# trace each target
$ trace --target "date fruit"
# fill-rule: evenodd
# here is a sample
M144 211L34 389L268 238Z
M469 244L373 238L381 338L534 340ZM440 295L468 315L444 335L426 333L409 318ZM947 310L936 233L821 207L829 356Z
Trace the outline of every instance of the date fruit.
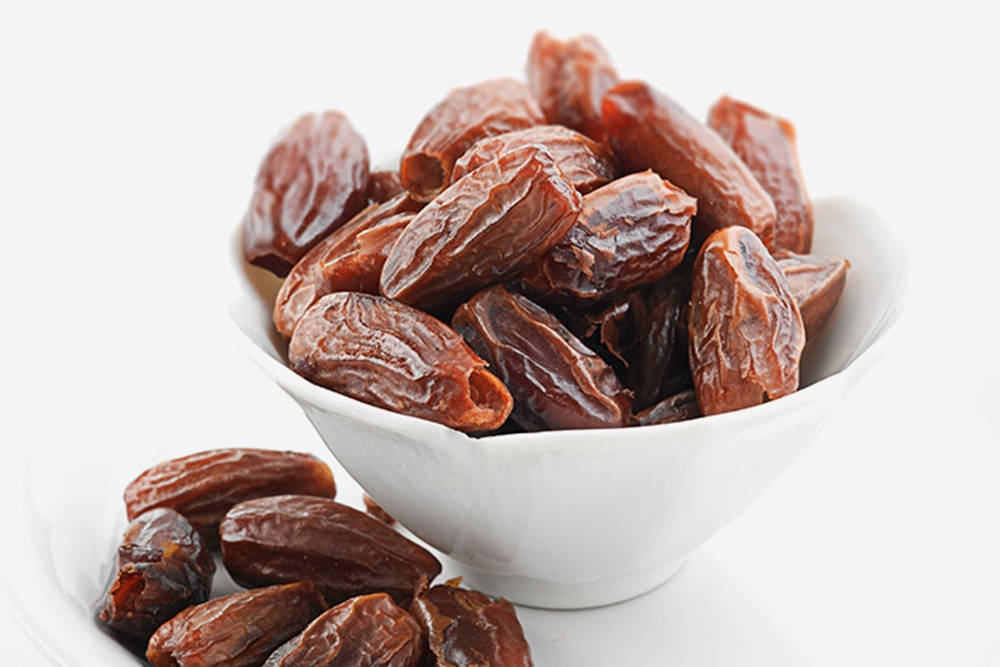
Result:
M544 123L544 117L524 84L511 79L498 79L454 90L424 116L411 138L402 156L400 170L401 182L417 201L431 201L448 186L455 161L480 139L530 127Z
M714 232L701 248L694 267L689 328L690 362L698 404L702 413L708 415L731 411L751 406L792 393L798 388L800 359L805 341L805 332L801 316L787 281L780 268L759 239L748 228L733 226Z
M392 526L396 523L395 519L390 515L370 496L366 492L363 495L363 502L367 513L378 519L387 525Z
M335 604L358 595L385 592L401 603L406 603L417 593L425 589L440 572L442 566L433 555L380 521L362 512L328 499L305 496L284 495L252 500L232 507L220 527L223 563L235 582L247 587L295 581L312 581L330 603Z
M203 602L209 597L215 565L207 545L184 517L171 509L159 508L144 513L128 525L117 551L116 575L104 599L99 617L102 622L113 629L146 640L161 624L189 606Z
M694 390L686 390L667 398L653 406L635 415L635 425L651 425L678 422L696 418L701 415Z
M437 667L495 666L512 667L529 667L533 665L529 644L525 638L514 607L504 599L497 600L477 591L463 589L448 584L434 586L416 597L410 609L427 634L428 646Z
M754 177L750 170L718 135L691 115L672 99L642 82L623 82L606 92L602 104L603 119L612 145L621 165L629 172L651 169L698 200L698 213L693 222L701 239L717 229L739 224L750 229L772 249L776 211L771 198Z
M678 270L648 288L645 295L646 316L640 325L636 343L631 356L625 384L634 392L634 404L637 409L643 409L653 405L663 399L692 386L688 357L688 317L691 292L690 279L685 271Z
M351 292L340 292L325 296L305 313L296 327L289 346L289 361L293 370L310 381L361 401L397 412L441 423L463 431L482 431L497 428L505 421L512 408L511 396L499 379L485 369L486 363L472 351L459 334L445 324L424 312L387 298Z
M398 171L394 170L373 170L370 175L368 198L369 204L376 203L383 203L407 191L403 185Z
M756 179L772 198L777 214L774 233L774 249L808 254L811 246L814 222L811 202L806 191L796 149L795 130L791 122L725 95L709 110L708 125L721 136L748 167Z
M382 294L434 313L455 305L480 289L522 271L540 258L568 232L581 210L581 196L563 176L549 151L536 143L507 152L484 164L457 181L421 211L400 236L384 265L380 283Z
M799 308L803 321L807 339L819 331L826 322L840 298L846 282L847 271L851 264L845 259L837 257L826 257L815 255L803 255L785 251L778 251L774 256L787 280L792 294Z
M696 210L696 201L650 170L623 177L584 196L581 213L564 238L518 278L518 285L525 293L550 303L587 305L659 280L678 266L684 257L690 237L690 221Z
M564 307L556 309L553 314L589 348L601 355L616 370L629 368L630 359L647 322L646 304L639 290L619 296L610 302L586 309Z
M214 599L183 611L161 626L152 636L145 655L153 667L206 667L216 665L231 667L255 667L260 665L280 646L303 630L310 622L326 609L326 603L311 582L299 582L291 584L245 591Z
M336 487L331 470L325 463L310 455L297 452L232 448L205 451L160 463L142 473L126 487L124 498L128 516L131 520L153 508L166 507L180 512L211 546L218 543L218 525L230 507L242 501L263 496L291 493L329 497L335 497Z
M527 430L615 427L627 425L631 417L631 395L622 388L614 372L603 359L585 346L551 314L522 295L511 293L500 285L482 291L457 309L452 323L475 350L497 370L514 397L513 419Z
M543 31L536 34L530 47L526 69L528 85L549 123L565 126L583 133L602 143L605 137L601 114L601 99L607 89L618 83L618 76L604 48L596 38L589 35L582 35L563 42Z
M244 220L244 252L247 260L280 276L286 275L293 265L325 236L355 215L366 203L369 181L369 159L366 144L343 113L328 111L318 114L306 114L299 118L268 152L258 170L254 192Z
M490 161L509 151L531 144L540 144L548 150L566 179L581 193L586 193L615 179L617 169L613 156L606 148L583 134L562 126L554 125L543 125L483 139L474 144L456 163L452 173L452 182Z
M372 594L352 598L328 610L319 616L300 634L283 645L264 662L264 667L418 667L423 653L423 631L413 616L395 604L389 596L384 594Z

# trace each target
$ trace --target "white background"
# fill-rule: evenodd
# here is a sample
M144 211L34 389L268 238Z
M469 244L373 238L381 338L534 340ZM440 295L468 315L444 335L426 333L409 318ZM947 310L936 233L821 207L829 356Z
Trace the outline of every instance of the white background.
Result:
M288 430L309 442L271 443L292 448L316 444L295 408L234 350L224 330L230 276L226 245L248 199L256 165L279 128L306 109L340 108L348 114L378 158L397 154L421 115L452 86L501 75L520 75L531 33L542 26L564 37L585 30L601 37L622 76L645 78L701 115L716 97L726 92L787 116L798 125L801 157L812 195L849 194L873 205L907 242L913 268L910 304L897 346L854 392L810 450L748 512L707 544L677 580L653 595L673 596L672 614L650 618L643 598L618 608L605 642L636 644L651 635L672 634L673 664L1000 665L1000 354L996 340L998 253L1000 249L996 20L970 3L804 3L569 3L563 9L535 3L349 3L272 5L188 3L102 5L25 3L0 14L0 170L3 300L3 447L29 448L37 425L83 410L99 421L140 406L161 405L161 419L136 436L135 448L183 423L183 431ZM3 664L30 665L40 661L6 612L0 611ZM17 548L18 536L3 535L3 549ZM82 429L74 447L100 435Z

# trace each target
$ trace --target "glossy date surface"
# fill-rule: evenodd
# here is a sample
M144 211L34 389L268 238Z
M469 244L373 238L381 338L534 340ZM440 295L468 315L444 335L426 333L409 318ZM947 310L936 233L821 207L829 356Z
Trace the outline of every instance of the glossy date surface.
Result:
M691 294L690 276L687 271L678 268L677 271L647 288L644 293L645 316L639 323L634 346L625 380L625 385L634 392L634 404L637 409L644 409L675 393L692 386L688 357L688 317ZM682 268L689 267L686 261Z
M833 311L843 292L850 263L845 258L814 255L804 255L780 250L774 255L787 281L801 313L807 338L811 337L821 329Z
M635 417L636 425L650 425L671 423L693 419L701 415L694 390L689 389L668 397L651 407L638 413Z

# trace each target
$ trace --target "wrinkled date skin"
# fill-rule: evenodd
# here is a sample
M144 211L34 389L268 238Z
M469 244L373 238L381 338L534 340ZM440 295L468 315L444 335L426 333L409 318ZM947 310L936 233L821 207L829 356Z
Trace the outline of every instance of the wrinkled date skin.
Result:
M438 422L463 431L494 430L505 421L512 408L511 396L499 379L485 369L486 363L472 351L459 334L445 324L424 312L387 298L351 292L340 292L325 296L306 312L296 327L289 346L289 361L293 370L312 382L367 403L412 416Z
M433 199L448 186L454 163L477 141L484 138L530 127L544 123L544 117L524 84L511 79L500 79L485 82L474 86L455 89L442 101L429 111L417 127L402 156L400 170L401 182L416 200L425 202Z
M801 316L787 281L776 261L752 231L742 227L731 227L715 232L708 238L700 251L694 267L689 328L690 365L700 410L705 416L753 406L792 393L798 388L800 359L805 341L805 332Z
M223 560L226 569L237 583L248 587L294 581L312 581L330 603L338 603L357 595L385 592L401 603L408 603L413 595L426 588L440 572L441 566L434 556L380 521L364 513L331 500L313 497L285 495L247 501L232 508L220 526Z
M686 390L667 398L653 406L637 414L635 418L636 425L650 425L672 423L696 418L701 416L694 390Z
M634 405L639 409L644 409L673 394L692 386L688 357L688 311L691 292L690 278L685 272L680 269L646 289L645 296L645 318L641 323L626 375L626 386L634 392Z
M602 143L605 137L601 114L601 99L607 89L618 83L618 76L604 48L597 39L589 35L582 35L563 42L543 31L536 34L530 47L526 69L526 76L530 90L537 100L548 122L565 126L579 131Z
M543 125L480 140L459 159L452 172L452 182L490 161L509 151L531 144L540 144L548 150L566 179L581 193L587 193L615 179L617 170L613 156L606 148L579 132L557 125Z
M350 599L326 611L317 618L301 633L281 647L264 663L264 667L418 667L423 653L423 631L413 616L395 604L389 596L384 594L371 594Z
M363 495L363 502L367 513L378 519L387 525L392 526L396 523L395 519L387 512L370 496L366 492Z
M612 368L599 356L589 349L552 315L522 295L511 293L501 286L494 286L483 291L461 306L454 315L453 324L476 351L491 363L504 380L514 397L513 419L527 430L615 427L627 425L631 417L631 395L622 388Z
M438 667L494 666L513 667L529 667L533 665L529 646L512 604L502 599L496 600L478 591L466 590L450 585L437 585L419 595L413 602L411 610L427 634L429 648Z
M286 275L293 265L325 236L355 215L366 204L369 181L369 158L365 142L342 113L329 111L319 114L307 114L299 118L269 151L258 170L254 192L244 220L244 251L247 260L280 276Z
M127 527L117 552L116 575L105 597L99 617L102 622L113 629L145 640L163 623L186 607L203 602L209 597L215 566L208 546L185 518L174 510L159 508L142 514Z
M548 303L587 305L659 280L679 265L684 257L690 238L690 221L696 210L696 201L650 170L621 178L584 196L581 214L563 239L518 278L518 285L524 292Z
M813 255L803 255L785 251L778 251L775 255L779 266L784 274L801 313L807 338L818 332L826 322L838 302L846 283L847 271L851 264L844 258Z
M412 217L404 214L417 212L422 206L403 193L383 203L371 205L325 238L295 265L282 284L275 301L273 320L278 331L287 338L291 337L295 326L305 311L323 296L335 291L356 291L377 294L381 270L392 244Z
M588 347L599 354L619 372L630 366L629 360L644 330L647 318L645 301L639 291L634 291L618 297L612 301L589 309L569 308L557 308L554 313L561 322Z
M231 667L255 667L260 665L280 646L303 630L309 623L326 609L326 603L311 582L299 582L286 585L245 591L214 599L183 611L161 626L149 641L146 657L154 667L205 667L215 665Z
M776 212L771 198L725 141L671 99L642 82L633 81L620 84L607 92L602 103L603 117L610 140L621 165L629 172L651 169L698 200L698 214L693 221L699 238L704 238L712 231L734 225L744 226L755 232L769 248L773 247Z
M373 204L384 203L407 191L403 185L398 171L394 170L373 170L370 175L368 198L369 204Z
M422 210L403 232L385 263L380 282L382 294L428 311L437 312L455 305L480 289L521 271L539 259L569 231L581 210L581 196L563 176L550 153L542 146L533 144L502 154L460 179Z
M721 136L748 167L757 180L772 198L776 211L774 238L774 249L807 254L811 247L814 224L812 206L806 191L796 148L795 129L791 122L729 97L723 97L709 110L708 125Z
M205 451L160 463L142 473L126 487L124 498L128 516L130 520L155 507L167 507L178 511L196 528L211 546L218 543L218 525L232 505L252 498L291 493L334 498L336 487L331 470L325 463L308 454L285 451L231 448Z

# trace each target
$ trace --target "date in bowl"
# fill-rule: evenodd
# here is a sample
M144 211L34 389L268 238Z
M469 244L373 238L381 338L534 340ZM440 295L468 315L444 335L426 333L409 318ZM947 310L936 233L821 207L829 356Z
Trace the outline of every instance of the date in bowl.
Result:
M475 438L446 427L365 404L308 382L287 368L286 344L272 326L271 310L279 282L270 274L245 263L238 249L235 253L241 289L230 310L239 344L255 363L298 403L335 457L373 498L414 534L457 561L469 585L521 604L551 608L581 608L617 602L642 594L669 579L694 549L745 510L780 473L805 450L846 394L890 345L892 329L902 311L907 281L907 262L891 232L873 211L852 199L838 197L815 200L815 252L849 257L852 264L843 296L824 329L809 341L803 359L799 392L749 409L676 423L628 428L509 434Z

